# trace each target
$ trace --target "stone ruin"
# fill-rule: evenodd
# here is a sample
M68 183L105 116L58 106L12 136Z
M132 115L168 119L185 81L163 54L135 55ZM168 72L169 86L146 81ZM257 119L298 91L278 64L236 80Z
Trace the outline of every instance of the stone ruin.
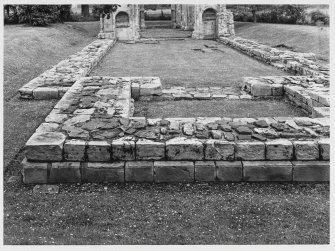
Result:
M222 36L227 37L234 35L234 25L232 12L227 11L226 6L221 4L207 5L193 5L171 4L171 17L172 27L184 30L193 30L192 38L197 39L215 39ZM138 40L140 29L145 29L144 12L144 5L138 5L121 5L115 13L109 13L100 16L100 32L98 36L100 38L124 40Z

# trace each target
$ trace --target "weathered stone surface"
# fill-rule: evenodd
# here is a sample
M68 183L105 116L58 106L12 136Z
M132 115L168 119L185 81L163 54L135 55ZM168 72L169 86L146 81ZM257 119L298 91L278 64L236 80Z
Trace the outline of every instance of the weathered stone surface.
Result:
M194 163L195 169L195 181L209 182L214 181L215 181L216 173L216 169L214 161L195 161L195 165Z
M67 140L64 145L64 156L65 160L76 161L84 161L85 157L85 154L86 142L82 140Z
M293 143L295 151L295 156L297 160L318 160L319 158L319 150L318 143L315 141L294 141Z
M59 186L55 185L50 185L45 184L41 185L38 185L34 186L33 191L34 194L58 194L59 192Z
M46 116L45 122L50 123L57 123L59 124L66 120L68 116L67 114L60 114L51 112L47 117Z
M265 136L269 138L275 138L279 137L279 135L274 129L270 128L255 128L254 131L259 134Z
M130 119L132 124L132 128L138 129L145 128L147 123L146 122L146 118L144 117L131 117Z
M95 163L89 162L83 164L83 177L82 175L83 182L102 183L109 183L118 182L122 183L125 181L124 177L125 173L124 168L125 163L124 162L102 163Z
M63 133L57 132L46 132L42 133L34 133L27 142L25 148L27 160L50 161L59 161L63 159L63 147L66 137Z
M235 139L235 138L234 134L233 134L229 132L223 132L224 138L228 141L234 141Z
M136 159L139 160L160 160L164 158L165 158L165 144L161 142L156 142L149 140L143 139L139 139L136 143Z
M58 89L57 88L43 87L39 87L33 90L33 95L35 99L58 99L59 97L58 93Z
M242 135L251 135L252 133L252 131L246 126L240 126L236 128L237 133L238 133Z
M205 141L205 160L234 160L234 152L235 144L232 142L230 142L222 140L210 140L212 139Z
M271 96L272 94L272 89L271 85L259 82L260 83L255 83L251 85L251 94L254 96Z
M262 142L237 142L235 146L235 159L238 160L264 160L265 158L265 144Z
M135 151L136 153L135 143L132 137L125 137L113 141L112 144L112 159L115 160L135 160Z
M289 161L243 161L243 180L246 181L292 181L292 163Z
M323 138L319 140L318 141L318 142L320 150L320 156L322 160L330 160L330 139L328 138Z
M218 181L229 182L237 182L242 180L242 162L240 161L216 161L215 164L216 164L216 168L217 174L216 173L217 179Z
M221 139L222 137L222 131L218 130L211 130L210 132L213 139Z
M204 150L203 145L199 140L195 139L189 139L182 137L178 137L167 141L166 144L166 156L168 160L202 160L204 157Z
M271 141L265 142L266 148L266 159L269 160L291 160L293 157L293 146L292 142L286 139L279 139Z
M256 120L254 123L255 126L258 127L263 128L267 128L269 126L267 122L264 120Z
M154 164L154 180L156 183L169 182L190 182L194 181L194 164L193 162L185 161L155 161Z
M91 115L76 115L69 119L64 122L63 121L63 126L73 126L79 123L83 123L89 120L90 120Z
M57 123L42 123L36 130L36 132L42 133L45 132L52 132L57 131L58 127L59 129L59 124Z
M154 178L154 162L150 161L127 161L125 167L125 176L126 182L153 182Z
M81 162L53 162L50 171L49 179L48 177L48 183L77 183L81 182L80 163Z
M159 79L160 78L154 78L153 81L146 83L142 83L140 86L140 96L146 96L157 95L161 95L162 93L162 88L161 83Z
M194 134L194 130L193 125L192 123L185 123L183 126L183 130L184 134L188 136L192 136Z
M329 161L292 161L293 167L293 181L307 181L311 182L313 181L317 182L324 181L330 181L330 165Z
M330 107L313 107L312 112L312 116L313 118L328 117L330 116Z
M105 161L109 161L111 160L110 156L111 150L111 146L108 142L104 141L90 141L88 142L87 153L88 161L96 161L100 162Z
M194 99L199 100L206 100L210 99L211 96L210 93L198 93L194 94Z
M28 162L26 158L21 162L22 167L23 183L29 184L42 183L47 183L47 163L29 162Z

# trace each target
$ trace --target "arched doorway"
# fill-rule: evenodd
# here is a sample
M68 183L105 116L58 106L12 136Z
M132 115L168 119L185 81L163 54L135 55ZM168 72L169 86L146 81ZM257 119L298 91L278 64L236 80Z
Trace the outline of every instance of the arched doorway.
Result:
M215 39L216 35L216 12L214 9L210 8L209 8L204 11L202 16L203 24L203 29L204 39Z

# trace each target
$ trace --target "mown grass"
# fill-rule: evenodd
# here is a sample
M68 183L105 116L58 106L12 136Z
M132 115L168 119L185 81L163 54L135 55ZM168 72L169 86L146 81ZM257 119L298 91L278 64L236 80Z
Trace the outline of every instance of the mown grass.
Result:
M308 116L299 109L299 108L283 100L277 100L270 99L266 100L222 100L190 101L173 101L151 102L135 102L135 109L134 116L142 116L152 118L183 117L200 117L204 116L211 117L262 117L288 116L293 117Z
M276 46L282 44L293 48L293 50L300 52L312 52L316 54L318 59L326 61L329 61L330 52L329 47L329 27L323 27L322 29L316 26L300 25L274 24L241 22L235 22L235 32L237 36L261 42L270 46Z
M168 184L157 185L150 184L104 185L98 184L60 185L60 193L55 195L32 194L32 187L18 183L5 186L4 207L4 244L67 244L71 245L94 244L251 244L329 244L329 184L272 184L262 183L218 184Z
M14 25L4 26L4 82L3 86L4 104L4 166L6 167L20 151L28 139L54 106L58 100L38 101L24 101L18 98L17 92L19 88L70 55L80 50L95 39L88 34L83 27L80 31L73 29L71 26L58 24L47 28L32 27L21 25Z

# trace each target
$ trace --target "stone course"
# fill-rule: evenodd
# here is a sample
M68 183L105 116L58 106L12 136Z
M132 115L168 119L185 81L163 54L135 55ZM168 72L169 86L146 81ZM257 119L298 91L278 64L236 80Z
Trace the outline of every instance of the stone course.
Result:
M57 99L63 96L68 89L80 78L88 75L91 71L100 61L106 54L110 48L112 48L116 41L114 40L96 40L78 52L70 56L66 59L57 64L57 65L38 76L19 89L20 98L37 99Z

